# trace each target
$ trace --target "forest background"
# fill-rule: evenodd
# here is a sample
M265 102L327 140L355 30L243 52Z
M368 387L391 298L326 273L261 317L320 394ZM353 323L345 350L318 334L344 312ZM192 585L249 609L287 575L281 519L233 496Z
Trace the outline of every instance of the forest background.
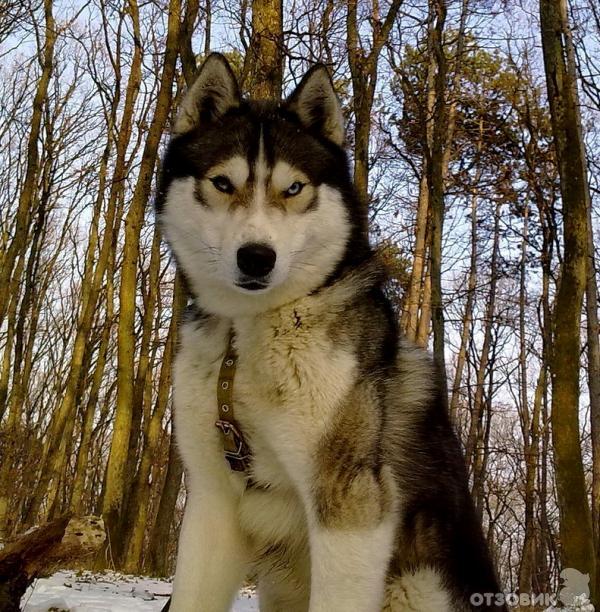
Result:
M356 187L370 214L373 243L385 244L393 273L390 292L406 336L445 359L450 412L463 443L472 492L506 591L526 593L556 593L561 568L572 567L590 575L592 589L600 590L600 418L600 359L596 265L600 240L600 6L593 0L204 0L0 0L0 543L65 513L103 515L110 541L99 563L134 573L168 575L172 570L185 493L182 469L173 440L170 385L178 317L187 299L154 223L151 204L163 149L179 102L203 57L215 49L228 55L244 91L258 97L286 95L313 62L328 65L344 108Z

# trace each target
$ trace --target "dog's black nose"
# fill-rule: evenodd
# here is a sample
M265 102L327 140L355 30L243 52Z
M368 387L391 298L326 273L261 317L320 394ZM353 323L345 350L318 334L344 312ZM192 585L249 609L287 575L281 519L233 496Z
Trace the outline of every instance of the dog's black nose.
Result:
M237 250L237 264L242 273L248 276L256 278L264 277L273 270L276 260L276 254L274 250L265 244L255 243L248 243Z

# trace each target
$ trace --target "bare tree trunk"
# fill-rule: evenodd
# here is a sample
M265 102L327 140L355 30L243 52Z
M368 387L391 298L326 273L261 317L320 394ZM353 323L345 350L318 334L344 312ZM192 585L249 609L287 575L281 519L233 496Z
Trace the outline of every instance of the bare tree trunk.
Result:
M53 14L53 0L44 0L45 30L45 40L43 46L39 51L39 59L42 70L33 101L33 113L31 118L28 138L26 175L20 195L16 217L16 225L12 239L4 256L0 270L0 325L2 324L10 298L9 290L13 276L15 263L19 257L23 255L26 245L33 203L35 199L39 169L39 153L38 148L41 130L44 100L46 100L54 66L54 51L56 40L56 26ZM0 507L0 530L2 510Z
M16 313L18 288L25 261L25 252L31 219L33 205L36 197L36 191L39 172L39 154L38 147L40 138L44 106L54 66L54 51L56 39L56 26L53 14L53 0L44 0L45 36L43 47L38 50L39 61L42 69L33 101L33 111L28 138L26 172L20 195L16 217L16 226L11 240L6 251L3 255L0 271L0 326L3 321L8 307L11 301ZM9 440L0 470L0 542L4 538L7 525L10 482L10 472L13 462L14 443L15 439L14 430L18 427L21 413L21 402L13 404L7 427L6 439ZM4 357L10 357L11 345L7 343Z
M168 548L169 536L174 517L176 503L181 487L183 471L183 466L177 450L173 432L171 432L168 465L164 483L160 498L159 506L156 518L150 534L146 558L146 569L158 575L167 575L171 572L168 563Z
M580 338L581 311L588 261L588 211L590 202L584 146L579 112L574 57L565 0L540 0L540 17L545 69L555 146L559 169L563 209L564 253L560 282L554 308L554 338L550 363L552 382L552 431L560 523L562 566L575 568L590 575L594 592L596 584L596 567L590 509L587 496L581 452L579 428ZM593 591L593 603L599 603Z
M2 361L0 367L0 422L4 419L7 408L8 392L11 368L12 347L13 347L15 324L17 296L12 296L7 307L7 313L6 334L4 337L4 343Z
M152 241L150 262L147 270L141 274L141 291L143 298L143 313L141 317L141 330L137 332L141 337L139 350L137 354L137 368L134 386L130 435L125 472L125 482L129 483L124 492L120 531L124 545L123 553L126 549L133 525L131 518L137 511L131 504L136 502L134 492L137 486L138 469L146 440L151 411L151 380L158 343L156 340L158 331L156 321L160 321L160 305L156 313L157 300L160 300L159 291L160 256L160 239L157 226L155 227Z
M427 310L427 315L431 318L431 302L424 302L423 298L425 279L429 280L429 299L431 295L431 275L423 273L428 266L427 258L430 239L431 216L430 211L430 192L428 178L428 156L426 152L431 148L433 141L433 123L435 103L435 66L430 60L427 67L426 90L426 107L422 129L422 144L424 152L421 162L421 175L419 183L419 191L415 235L415 242L409 286L405 302L406 307L401 325L408 339L413 341L417 341L419 322L419 310L421 310L420 320L424 323L422 308ZM432 26L430 22L428 26L428 44L430 43ZM430 326L428 321L427 326L427 336ZM428 345L426 340L424 346Z
M432 290L431 267L429 264L426 269L425 276L422 286L420 310L416 337L414 342L419 346L427 349L431 327L431 298Z
M427 252L426 234L430 225L430 198L429 175L427 167L433 146L434 132L437 126L438 132L445 131L441 165L442 169L442 180L445 184L453 148L453 143L456 126L457 105L459 96L465 49L465 34L470 0L462 0L461 14L454 59L452 84L448 92L453 98L442 103L447 106L446 123L441 126L436 124L441 118L437 112L436 102L441 84L438 80L438 68L434 53L434 46L439 33L431 6L428 27L428 52L430 60L427 67L426 104L423 138L424 152L419 189L419 198L417 214L413 263L406 300L407 305L402 316L401 327L409 339L414 340L417 336L417 322L419 307L423 305L419 299L422 294L423 274ZM425 307L431 317L431 303ZM424 347L428 344L421 339L418 343Z
M3 456L0 468L0 541L4 541L9 532L10 507L11 495L11 483L16 457L22 411L22 404L11 400L4 436L6 441L3 450ZM11 344L14 336L15 322L17 316L18 294L16 290L10 302L7 341L5 351L10 359L12 348ZM20 277L24 267L25 258L23 254L18 258L15 270L16 276ZM10 373L10 361L7 369Z
M134 391L135 329L135 315L140 234L146 205L149 197L157 157L159 142L171 109L172 92L177 58L181 16L181 0L170 0L166 49L155 111L145 145L139 170L139 176L125 221L125 239L119 296L120 310L118 333L118 371L116 407L113 433L108 461L102 511L107 529L109 544L116 559L120 557L122 541L119 529L125 491L125 475L131 428L133 395ZM136 0L131 0L130 5L137 10Z
M465 451L467 466L471 469L477 462L477 458L481 451L479 444L481 440L482 424L484 413L484 388L485 378L488 367L490 352L492 345L492 334L496 304L497 268L499 254L500 224L501 203L497 203L495 212L492 254L490 266L490 287L484 317L484 334L476 377L476 386L467 441Z
M137 366L131 410L132 416L124 481L131 484L125 488L123 499L123 511L119 530L124 544L128 541L133 526L131 515L137 511L130 507L131 495L136 486L136 469L143 451L145 431L142 437L142 427L147 428L150 418L150 400L147 393L151 388L151 380L153 365L158 343L152 341L156 336L155 321L155 311L159 297L160 247L160 238L157 227L155 227L152 241L150 262L147 271L142 274L143 313L142 318L140 347L137 356ZM160 320L160 311L156 316ZM153 349L150 344L155 344ZM123 550L127 548L125 544Z
M404 303L404 310L401 320L401 327L407 338L412 341L416 341L419 313L419 308L421 304L421 295L423 283L423 272L426 268L427 248L426 238L429 213L429 192L427 186L426 160L423 158L419 190L415 230L415 243L409 285Z
M530 416L527 392L528 375L527 368L525 313L527 301L526 281L527 246L529 237L529 209L526 205L524 212L521 250L519 294L519 340L520 344L519 369L520 404L519 409L523 442L525 465L525 494L524 540L522 558L519 570L519 592L524 593L537 592L534 583L534 574L537 569L537 543L535 525L535 508L537 465L539 453L538 443L539 433L539 423L544 390L546 383L545 369L542 363L535 391L532 414Z
M598 317L598 299L597 276L594 253L591 214L591 206L588 206L588 261L586 285L587 342L588 370L588 386L590 401L590 413L592 444L592 520L596 558L600 555L600 325ZM596 566L596 597L600 596L600 567Z
M430 256L432 325L433 333L433 354L441 377L443 397L447 397L447 382L445 364L445 340L442 281L442 242L445 211L444 194L444 152L447 138L446 85L446 61L443 43L443 38L446 16L446 0L430 0L430 13L435 25L431 35L431 61L435 66L435 97L432 146L427 152L427 172L431 215L431 239Z
M553 216L554 212L554 202L545 200L539 188L538 179L531 171L529 181L535 195L538 208L540 223L542 230L542 251L541 255L542 277L542 292L540 300L542 339L542 356L540 368L540 383L542 387L541 408L541 456L538 481L539 485L539 500L541 533L539 545L537 576L537 585L550 591L550 570L551 564L548 560L548 552L554 553L554 545L548 512L548 503L549 499L548 488L548 468L551 445L550 438L550 425L548 389L548 379L550 356L552 348L552 306L550 302L550 288L552 271L553 247L555 241ZM531 141L537 143L537 139L532 137Z
M205 5L205 25L204 48L204 55L206 56L210 53L211 49L212 25L212 0L206 0Z
M75 516L83 514L83 496L89 460L94 419L100 388L106 365L108 348L113 324L113 304L114 284L111 271L114 267L114 254L107 275L106 304L106 318L101 340L89 395L83 418L81 440L77 454L77 458L73 486L71 491L70 510Z
M548 391L548 362L546 348L543 353L540 376L542 389L541 406L541 437L540 452L541 456L538 479L541 535L539 545L537 576L537 586L544 586L547 590L550 583L550 572L547 551L552 548L549 544L551 540L551 532L548 514L548 465L550 450L550 425ZM548 295L549 277L544 273L545 278L543 282L545 286L542 296L542 307L544 311L549 311ZM550 343L544 340L544 345L550 349Z
M538 553L538 545L535 521L535 503L536 499L539 452L539 443L540 421L545 388L547 383L545 369L542 365L536 386L530 423L528 429L524 431L525 469L525 515L524 538L522 558L519 570L519 591L523 593L539 592L538 575L539 564Z
M177 327L181 312L184 299L184 294L179 275L176 279L174 291L174 307L162 360L155 408L144 433L144 443L140 465L135 482L135 488L131 505L132 512L128 515L128 521L132 523L131 533L124 563L124 570L131 573L141 570L143 541L148 519L148 509L150 497L150 485L149 478L153 460L158 449L163 419L168 403L171 380L172 357L177 340Z
M457 357L449 407L450 416L452 421L456 422L457 413L465 362L466 360L469 340L472 332L473 311L475 300L475 292L477 280L477 216L478 194L473 194L471 198L471 250L469 271L467 285L467 297L461 327L461 340Z
M44 129L46 133L45 154L42 163L43 168L41 174L41 194L35 194L32 206L36 208L35 214L36 220L29 241L29 250L23 278L21 282L24 288L19 307L19 312L14 333L13 377L11 393L11 410L14 405L18 406L17 411L22 413L22 407L25 402L25 396L31 370L30 353L26 350L25 335L26 322L31 323L33 318L30 311L34 301L37 286L36 279L39 268L41 241L44 233L51 185L50 166L54 152L51 133L54 129L46 111L46 117L44 121ZM15 281L21 277L21 272L13 281L15 295L19 295ZM30 327L29 334L33 336L36 327Z
M538 307L538 320L542 335L542 350L538 380L536 386L531 424L531 451L526 459L526 490L529 480L537 481L535 490L538 500L539 524L539 533L534 532L532 542L525 533L523 562L532 565L520 569L519 582L528 583L526 574L531 571L531 590L536 593L547 593L552 591L550 568L554 564L555 550L552 530L548 513L549 500L548 483L548 468L550 452L550 423L548 407L548 378L550 356L552 345L552 306L550 302L550 290L553 268L553 251L556 240L554 214L554 194L545 194L537 172L538 160L544 156L539 144L540 132L539 119L532 113L529 92L525 98L525 104L523 110L523 124L529 136L524 152L527 171L526 179L533 198L537 206L542 237L540 262L542 270L542 289ZM530 553L530 547L535 549L530 560L526 558ZM527 471L536 469L536 475L530 475Z
M88 348L88 338L94 318L102 284L114 244L114 236L121 222L121 212L119 204L124 187L124 178L126 174L126 152L130 140L134 107L137 97L141 80L141 40L137 35L131 66L121 124L117 137L116 158L105 218L105 229L95 267L97 236L101 204L104 196L103 187L106 183L106 173L109 154L112 142L112 128L116 119L119 97L115 96L109 119L108 140L101 163L99 176L100 183L89 246L86 256L79 319L69 369L66 387L63 393L59 407L53 415L47 450L36 489L27 509L24 519L25 526L30 525L35 521L46 493L53 480L61 474L62 455L60 446L66 424L72 419L76 404L76 397ZM136 12L130 12L133 20L134 33L139 31L139 17Z
M274 98L281 99L283 71L283 0L252 0L252 33L249 50L246 60L247 65L243 73L248 75L248 91L252 97L260 99Z
M494 378L495 366L497 355L496 345L493 341L490 348L489 371L487 390L482 400L483 404L481 426L478 432L478 446L481 450L475 454L473 466L473 481L472 496L474 501L477 514L481 519L485 502L484 496L486 467L489 459L490 449L490 444L489 444L493 414L492 403L494 388Z
M199 0L187 0L185 15L182 22L179 45L182 67L185 80L189 88L192 85L196 75L196 57L192 45L192 39L200 6L199 5ZM210 41L210 23L211 15L210 0L206 4L206 20L205 39ZM209 52L205 50L205 55Z
M355 119L354 150L354 185L362 202L367 208L369 199L368 178L370 166L369 161L369 141L371 125L371 114L377 81L379 55L383 46L389 37L391 29L396 19L402 0L392 0L384 20L379 13L379 3L374 3L370 22L372 26L373 33L371 47L368 51L362 48L360 41L358 19L358 0L347 0L347 33L348 59L351 74L353 91L353 104Z
M477 277L477 261L478 257L477 240L478 205L479 194L477 190L471 195L471 247L468 280L467 285L467 295L461 329L461 340L457 357L449 407L450 418L455 423L461 386L469 339L472 332L472 323ZM482 115L479 122L479 138L477 148L478 157L480 156L483 148L483 132L484 124ZM482 168L480 163L474 178L474 184L479 185L482 175Z

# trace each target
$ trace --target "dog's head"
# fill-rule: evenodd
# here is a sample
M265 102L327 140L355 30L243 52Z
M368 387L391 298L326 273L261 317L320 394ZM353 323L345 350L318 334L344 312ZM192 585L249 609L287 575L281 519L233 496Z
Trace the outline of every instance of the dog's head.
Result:
M194 84L184 99L163 164L163 174L156 203L159 221L178 263L201 307L209 312L229 317L260 312L306 295L330 280L345 265L363 258L368 250L365 212L353 193L346 154L343 149L344 131L342 111L325 66L315 66L305 76L291 96L283 103L242 100L234 74L223 55L213 54L207 58Z

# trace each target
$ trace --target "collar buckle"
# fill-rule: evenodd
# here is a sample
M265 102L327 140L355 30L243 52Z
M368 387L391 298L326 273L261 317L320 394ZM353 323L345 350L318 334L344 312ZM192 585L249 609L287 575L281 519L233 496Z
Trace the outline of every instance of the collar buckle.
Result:
M249 466L250 454L249 450L241 433L234 422L218 419L215 424L217 428L221 430L223 437L224 453L232 471L246 471Z

